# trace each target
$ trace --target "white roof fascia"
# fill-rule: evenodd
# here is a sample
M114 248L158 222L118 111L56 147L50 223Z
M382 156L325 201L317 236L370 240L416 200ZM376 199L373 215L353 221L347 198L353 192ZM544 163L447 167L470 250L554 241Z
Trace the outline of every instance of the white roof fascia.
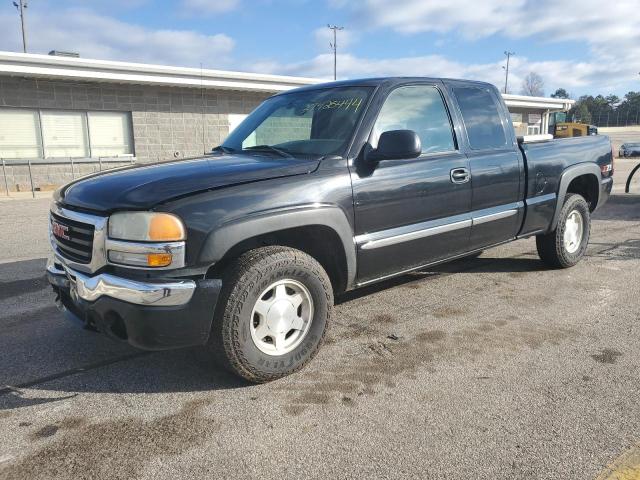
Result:
M0 73L18 75L84 81L100 81L122 83L153 84L171 86L197 87L272 92L282 91L301 86L319 83L324 80L298 77L260 74L204 69L177 67L65 57L7 52L0 52Z
M542 97L536 97L520 95L506 94L502 94L503 97L507 106L530 108L534 108L554 110L568 110L575 104L575 100L567 99L561 99Z

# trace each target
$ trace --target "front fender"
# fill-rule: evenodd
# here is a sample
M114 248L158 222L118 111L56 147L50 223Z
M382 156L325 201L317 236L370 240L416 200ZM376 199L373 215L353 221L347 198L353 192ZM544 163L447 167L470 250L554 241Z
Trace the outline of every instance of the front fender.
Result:
M207 237L201 250L199 261L206 264L214 264L224 257L227 252L234 246L247 239L262 235L292 228L318 225L330 228L337 234L341 241L345 255L347 267L347 286L355 284L356 266L356 251L352 229L344 211L335 205L313 204L265 212L238 219L216 227Z

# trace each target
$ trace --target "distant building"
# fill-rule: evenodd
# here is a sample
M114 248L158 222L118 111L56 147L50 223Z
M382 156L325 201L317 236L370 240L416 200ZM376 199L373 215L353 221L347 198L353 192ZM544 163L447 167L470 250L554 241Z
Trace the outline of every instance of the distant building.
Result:
M69 158L123 157L127 161L147 162L200 155L221 143L231 130L263 100L274 93L322 81L317 79L98 60L56 55L42 55L0 52L0 159L60 159L67 162ZM574 101L505 95L518 134L545 133L549 112L568 110ZM69 180L62 169L39 166L35 174L40 176L38 183L58 184ZM25 173L13 166L11 183L17 185L26 183Z
M512 121L517 135L531 135L548 133L549 125L549 114L558 111L566 112L575 104L575 100L540 97L532 97L519 95L503 94L503 97L511 114Z

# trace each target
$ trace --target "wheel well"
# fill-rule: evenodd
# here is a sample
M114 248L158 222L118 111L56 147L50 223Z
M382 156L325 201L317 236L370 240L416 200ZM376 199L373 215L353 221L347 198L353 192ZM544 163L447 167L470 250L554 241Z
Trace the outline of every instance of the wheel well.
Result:
M586 174L574 178L568 186L567 193L574 193L582 195L589 205L590 211L593 211L597 206L599 191L598 179L592 174Z
M335 293L343 292L347 286L347 261L342 243L337 233L329 227L321 225L311 225L302 227L291 228L259 235L242 241L234 246L225 253L224 257L213 265L207 273L207 278L220 278L223 272L230 262L250 250L261 247L277 245L291 247L307 253L320 263L327 273L331 281Z

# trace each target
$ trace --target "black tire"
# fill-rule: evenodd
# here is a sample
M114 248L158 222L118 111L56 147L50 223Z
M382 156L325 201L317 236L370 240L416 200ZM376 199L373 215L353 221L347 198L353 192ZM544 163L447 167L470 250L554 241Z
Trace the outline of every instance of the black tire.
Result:
M536 236L536 245L539 256L543 262L554 268L568 268L577 264L585 254L590 236L590 213L589 206L585 199L580 194L567 194L559 216L556 229L549 233ZM583 224L583 231L579 246L574 252L570 252L565 248L564 239L567 217L576 210L581 216Z
M333 292L330 280L324 269L314 258L299 250L278 246L271 246L252 250L242 255L227 268L223 278L223 286L216 310L208 347L217 359L225 368L251 382L260 383L274 380L293 373L301 369L315 356L326 334L332 314L333 304ZM253 341L250 329L253 308L260 294L273 283L286 278L302 283L306 287L313 301L313 315L307 334L295 349L282 355L269 355L260 350Z

